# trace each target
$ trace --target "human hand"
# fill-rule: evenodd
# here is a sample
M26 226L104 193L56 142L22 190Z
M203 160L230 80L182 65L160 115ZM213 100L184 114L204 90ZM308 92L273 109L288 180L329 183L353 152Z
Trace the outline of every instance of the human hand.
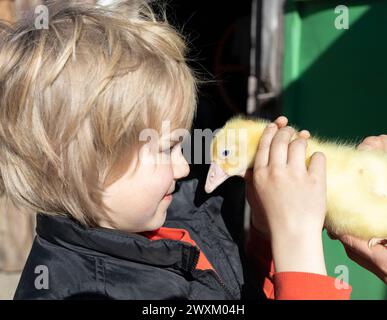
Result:
M255 160L252 178L257 200L266 222L272 243L273 256L276 266L276 271L302 271L326 274L322 245L321 233L324 222L326 210L326 180L325 157L322 153L313 153L308 169L305 164L307 140L299 137L292 141L291 140L296 131L290 127L283 127L279 128L275 123L267 126L262 136ZM261 219L262 215L255 217L255 212L252 212L253 216L252 221L254 228L260 228L254 224Z
M387 152L387 135L382 134L384 135L366 137L357 147L357 149L362 150L378 150L382 151Z
M339 239L342 243L347 254L349 258L364 268L373 273L378 277L385 283L387 284L387 241L383 243L377 244L371 247L368 246L368 241L360 239L347 235L339 236L328 233L331 238L335 239Z
M270 237L265 214L263 210L261 202L255 190L253 179L253 169L248 169L244 177L246 182L245 187L245 194L250 207L251 213L251 219L252 227L258 231L263 238L269 239ZM274 122L279 129L285 127L288 123L288 119L283 116L279 116ZM310 134L308 130L303 130L297 133L298 137L306 139L310 138Z
M328 231L328 235L333 239L339 239L343 244L348 257L377 276L387 284L387 242L378 244L371 247L368 246L368 241L360 239L347 235L338 236ZM357 146L358 150L378 150L387 152L387 135L381 135L379 136L371 136L364 139L362 143Z

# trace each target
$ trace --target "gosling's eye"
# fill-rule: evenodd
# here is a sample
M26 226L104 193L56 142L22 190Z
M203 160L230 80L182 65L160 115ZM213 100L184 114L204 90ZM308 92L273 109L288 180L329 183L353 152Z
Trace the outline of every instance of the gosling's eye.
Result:
M231 150L226 149L224 150L223 150L221 154L222 154L223 157L225 157L229 156L231 152L229 151Z

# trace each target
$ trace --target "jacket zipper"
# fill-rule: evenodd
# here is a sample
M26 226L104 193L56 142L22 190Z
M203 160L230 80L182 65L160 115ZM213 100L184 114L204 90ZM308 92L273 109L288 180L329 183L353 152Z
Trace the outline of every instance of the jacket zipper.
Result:
M192 246L194 248L194 252L195 252L191 268L190 269L191 274L194 270L195 270L198 263L200 252L196 247Z
M233 294L232 294L230 290L225 284L217 273L213 270L209 270L210 273L214 275L214 277L224 290L228 295L234 299L235 298ZM195 270L199 259L200 252L196 250L195 249L195 253L191 269L191 273Z
M211 270L210 270L214 276L215 278L222 287L231 298L232 296L232 299L235 299L234 295L232 294L230 290L225 284L220 277L215 271Z

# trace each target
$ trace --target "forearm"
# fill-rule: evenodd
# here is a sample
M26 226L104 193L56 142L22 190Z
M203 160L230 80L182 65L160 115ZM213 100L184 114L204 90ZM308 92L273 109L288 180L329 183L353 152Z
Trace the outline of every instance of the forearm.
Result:
M272 253L276 272L287 272L291 271L313 273L324 275L327 275L325 263L321 233L316 232L312 233L304 233L295 231L293 232L283 232L280 234L273 233L272 240Z
M315 273L325 275L327 274L325 264L321 232L310 230L301 230L297 228L287 228L281 225L278 231L272 230L271 235L267 228L261 227L267 225L267 221L262 221L262 215L252 213L252 216L249 236L249 239L253 239L258 242L260 251L266 252L264 260L274 259L275 268L277 272L294 271ZM261 252L260 256L262 261L263 256ZM260 220L256 218L261 216Z
M251 225L248 235L245 247L245 251L255 275L255 279L258 290L263 291L267 299L349 299L351 291L351 287L340 286L340 288L336 288L335 281L336 279L326 276L326 272L322 249L322 242L317 242L317 240L309 241L306 245L297 241L289 241L287 245L278 245L282 242L276 240L276 244L273 244ZM275 251L276 267L274 269L273 257ZM271 246L274 249L272 254ZM314 257L311 260L308 256ZM318 254L317 253L311 250L316 250Z

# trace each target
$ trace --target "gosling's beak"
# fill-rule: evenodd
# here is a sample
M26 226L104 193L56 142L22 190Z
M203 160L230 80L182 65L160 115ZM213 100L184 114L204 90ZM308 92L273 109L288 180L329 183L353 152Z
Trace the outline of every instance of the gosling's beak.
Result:
M227 179L230 177L216 162L212 162L210 166L205 185L205 192L210 193L215 189Z

